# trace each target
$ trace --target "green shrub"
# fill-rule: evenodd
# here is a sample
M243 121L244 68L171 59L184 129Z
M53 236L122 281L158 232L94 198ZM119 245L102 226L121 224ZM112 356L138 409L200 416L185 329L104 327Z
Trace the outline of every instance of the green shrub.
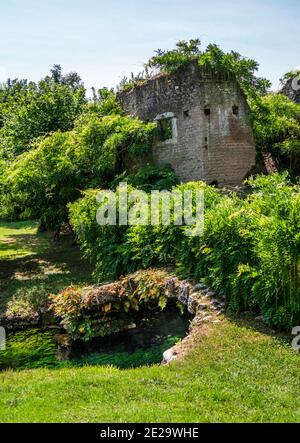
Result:
M174 215L171 207L171 224L167 226L160 224L156 226L149 225L145 226L132 226L127 230L124 249L130 253L132 259L139 267L146 268L150 266L165 266L170 264L175 264L181 276L185 278L193 275L195 264L193 261L193 252L195 247L199 247L201 240L199 237L189 237L185 234L186 226L176 226L174 223ZM171 190L179 192L182 196L185 190L197 191L204 190L204 203L206 210L219 200L220 195L216 189L200 181L198 182L191 182L175 186Z
M173 225L141 226L99 226L96 222L97 203L95 197L97 191L89 191L82 199L71 205L70 210L73 227L86 254L91 257L95 265L95 275L100 280L113 278L136 269L157 266L175 265L180 276L200 279L204 280L217 291L225 295L229 308L234 311L249 310L256 312L262 312L268 322L276 326L288 328L300 321L299 255L300 251L300 200L299 187L290 184L286 175L274 174L270 176L261 176L248 181L249 190L242 195L234 193L225 196L212 187L200 182L188 183L174 187L177 191L182 192L186 189L204 189L205 201L205 228L202 237L185 235L186 227Z
M147 192L151 192L151 190L171 190L173 186L177 185L178 179L173 169L169 165L161 166L148 165L129 175L126 172L116 177L113 183L114 187L115 186L120 183L125 181L134 187L143 190Z
M85 255L91 259L95 266L95 276L99 282L109 278L116 278L122 274L128 273L140 268L146 268L152 266L162 266L176 262L181 258L180 254L184 251L187 240L185 233L186 227L173 225L167 226L162 225L154 226L149 225L145 226L138 225L134 226L99 226L96 220L96 215L99 204L96 200L96 196L99 190L90 190L84 193L84 197L69 206L71 223ZM218 200L219 194L215 189L201 182L192 182L175 186L172 190L181 193L188 189L196 191L203 189L205 197L205 205L208 207ZM171 221L175 218L171 207ZM116 192L118 202L119 188ZM129 186L128 191L135 189ZM118 203L116 206L118 211Z
M300 104L295 103L283 95L278 93L273 93L259 99L252 103L253 127L258 153L267 152L271 152L274 157L278 159L278 163L281 167L284 166L289 169L290 173L296 176L299 175L300 163Z
M217 206L206 213L205 231L202 246L195 257L198 267L196 275L203 278L217 290L225 294L229 305L233 310L254 309L259 309L265 317L271 324L281 327L290 327L296 324L300 319L300 294L299 275L300 265L299 261L300 245L300 200L299 189L288 184L286 176L275 175L267 177L259 177L255 180L248 181L253 191L245 199L224 197Z
M55 132L50 136L38 142L36 147L28 152L21 154L6 170L3 175L2 203L6 208L6 216L17 214L24 218L39 219L47 228L57 228L63 223L68 221L67 204L79 198L81 190L91 187L107 185L113 178L117 168L118 156L125 151L130 155L142 155L150 149L153 139L156 126L150 123L146 124L137 119L116 115L112 115L100 118L95 113L86 113L78 120L73 131L67 132Z

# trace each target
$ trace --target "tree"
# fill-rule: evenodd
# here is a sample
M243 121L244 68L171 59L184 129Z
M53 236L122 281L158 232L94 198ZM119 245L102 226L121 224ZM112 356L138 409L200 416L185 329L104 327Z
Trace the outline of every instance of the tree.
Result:
M115 115L99 118L94 114L88 113L78 120L73 131L64 132L58 131L38 142L35 147L17 157L6 170L3 175L3 187L2 198L7 215L38 219L44 227L56 231L57 238L61 225L68 222L68 212L67 205L80 197L82 190L89 188L109 185L115 174L119 155L125 151L133 155L141 155L150 148L154 135L156 126L152 123L146 124L137 119Z
M293 175L299 175L300 160L300 105L295 103L283 95L278 93L273 93L261 98L253 103L252 109L253 119L253 125L258 153L268 152L273 154L273 156L278 158L285 167L288 167Z
M271 86L271 82L264 78L257 77L256 73L258 70L259 65L255 60L244 57L240 54L238 52L232 51L228 53L223 52L216 44L211 44L207 46L205 53L200 54L199 63L202 66L208 66L218 72L222 72L230 74L236 79L248 99L252 100L257 98L257 96L265 95Z
M204 67L208 67L218 73L221 72L236 79L249 99L257 96L257 94L262 95L266 94L272 84L266 79L255 76L259 66L255 60L249 59L234 51L227 53L221 50L221 48L215 44L209 44L204 52L200 50L201 42L198 38L187 41L182 40L178 42L175 49L164 51L160 49L155 51L155 55L151 58L147 64L148 67L154 68L167 73L172 73L188 63L194 60L198 61L200 66Z
M86 103L85 96L85 90L78 74L72 73L63 76L60 65L54 65L50 75L36 83L25 80L8 80L6 84L0 88L0 157L7 159L11 159L29 149L33 140L38 137L43 136L58 130L67 131L72 129L75 120L82 111Z
M159 49L155 51L155 55L149 60L146 66L151 68L155 68L168 73L172 73L192 60L197 60L201 54L201 50L200 49L201 43L200 39L193 39L187 42L183 40L179 41L176 45L176 48L172 50L163 50Z

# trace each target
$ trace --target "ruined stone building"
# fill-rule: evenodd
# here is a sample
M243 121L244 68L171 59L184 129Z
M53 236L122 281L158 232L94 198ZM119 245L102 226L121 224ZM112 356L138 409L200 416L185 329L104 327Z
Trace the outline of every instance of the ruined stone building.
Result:
M280 92L288 97L288 98L296 103L300 103L300 79L299 75L292 78L288 79L285 83L283 87Z
M127 114L138 117L146 122L153 121L157 122L158 127L159 139L153 149L152 160L155 164L170 164L173 168L181 181L203 180L209 183L239 185L255 163L255 146L249 116L249 110L245 97L238 84L233 79L225 78L224 74L216 74L203 69L196 63L191 63L184 68L171 75L161 74L147 80L129 91L119 92L119 100Z

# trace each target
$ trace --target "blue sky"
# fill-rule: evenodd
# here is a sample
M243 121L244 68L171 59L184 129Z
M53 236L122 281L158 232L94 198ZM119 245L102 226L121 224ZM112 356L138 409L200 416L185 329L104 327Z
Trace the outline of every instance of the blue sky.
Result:
M278 88L280 76L292 68L300 65L300 0L239 1L235 0L173 0L169 1L157 0L113 0L109 1L99 0L0 0L0 81L7 77L27 78L37 80L48 73L51 66L56 63L61 64L65 72L77 70L87 87L115 86L126 73L137 72L157 48L171 49L178 40L198 37L202 40L204 48L210 42L219 44L223 50L235 50L246 56L256 59L260 64L260 74L272 80L274 89Z

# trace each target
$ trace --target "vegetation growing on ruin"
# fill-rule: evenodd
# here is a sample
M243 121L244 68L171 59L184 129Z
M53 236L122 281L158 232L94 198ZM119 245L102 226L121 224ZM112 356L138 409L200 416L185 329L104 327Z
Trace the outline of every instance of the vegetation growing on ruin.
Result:
M266 94L271 85L269 80L257 76L259 65L255 60L247 58L234 51L226 53L216 44L210 44L202 51L200 39L193 39L188 41L179 41L176 45L175 49L169 50L165 50L159 49L155 51L155 55L145 64L145 71L141 72L135 77L133 73L130 79L124 79L119 86L121 90L128 90L142 83L154 75L158 73L172 74L192 62L198 62L201 67L216 76L223 74L225 79L237 81L245 93L249 98L255 98L257 94L264 95Z
M72 338L76 339L89 340L94 337L100 336L100 337L125 330L135 321L137 314L142 315L149 315L153 310L158 309L162 310L166 308L168 299L168 284L169 274L161 269L150 269L143 271L139 271L121 278L119 281L101 286L97 288L88 288L81 290L74 287L67 288L56 295L50 295L51 302L50 308ZM178 289L175 284L177 280L175 277L172 281L174 285L172 297L175 298L175 294Z
M270 80L257 76L259 65L255 60L243 56L235 51L226 53L217 44L210 44L202 51L200 39L195 39L188 41L179 41L173 50L164 50L158 49L155 54L145 65L146 70L136 76L132 75L130 81L123 80L120 86L121 90L129 90L145 81L155 74L159 73L172 74L184 67L191 62L198 62L202 69L211 75L219 76L223 75L224 80L237 81L244 93L250 106L255 138L257 143L258 157L265 153L271 153L277 160L278 165L283 161L285 168L289 168L292 174L299 174L299 147L300 139L299 134L300 122L299 118L300 106L279 93L269 93L271 86ZM297 71L285 74L282 79L283 85L289 80L297 76Z

